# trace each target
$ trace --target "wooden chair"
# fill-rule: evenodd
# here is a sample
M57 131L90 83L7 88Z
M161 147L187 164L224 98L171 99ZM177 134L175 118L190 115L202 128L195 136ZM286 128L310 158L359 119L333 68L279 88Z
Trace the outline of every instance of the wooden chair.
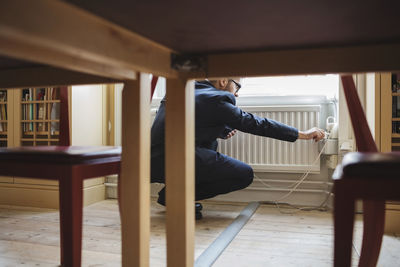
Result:
M61 245L61 266L81 266L82 225L83 191L83 180L85 179L120 173L121 153L121 148L117 147L101 146L95 147L73 146L69 146L68 98L67 93L67 87L60 89L61 104L60 115L60 146L42 146L34 147L0 148L0 175L59 180L60 223Z
M345 155L341 165L337 167L333 175L335 196L334 201L334 266L339 267L351 266L351 260L355 204L356 199L363 199L363 211L364 231L359 266L376 266L378 259L384 230L385 208L385 200L400 200L400 153L379 153L367 123L353 80L351 76L341 76L346 99L355 135L358 152L349 153Z

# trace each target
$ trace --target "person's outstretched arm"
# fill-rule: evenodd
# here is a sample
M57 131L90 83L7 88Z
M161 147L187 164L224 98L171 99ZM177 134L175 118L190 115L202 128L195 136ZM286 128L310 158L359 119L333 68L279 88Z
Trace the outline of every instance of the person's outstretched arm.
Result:
M325 137L325 132L321 129L315 127L305 131L299 131L299 134L298 139L303 139L308 140L313 139L316 143Z
M262 118L250 113L248 113L235 106L235 100L233 94L232 96L228 94L220 98L219 107L217 117L220 121L220 123L224 123L231 128L239 130L248 133L272 138L280 140L293 142L298 139L313 139L317 141L321 140L325 135L322 129L314 128L304 131L300 131L296 128L268 118Z

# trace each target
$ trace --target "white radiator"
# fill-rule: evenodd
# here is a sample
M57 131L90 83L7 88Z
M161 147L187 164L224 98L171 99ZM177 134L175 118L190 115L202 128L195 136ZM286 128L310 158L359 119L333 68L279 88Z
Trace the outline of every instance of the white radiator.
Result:
M308 170L315 172L320 172L320 160L316 161L319 153L317 144L311 140L298 140L294 143L281 141L270 138L262 137L244 133L238 131L235 136L227 140L219 139L218 151L222 153L247 163L253 168L255 172L304 172ZM242 110L256 115L260 117L264 117L275 120L294 127L300 130L306 130L315 127L319 127L320 105L291 105L289 106L281 106L241 107Z

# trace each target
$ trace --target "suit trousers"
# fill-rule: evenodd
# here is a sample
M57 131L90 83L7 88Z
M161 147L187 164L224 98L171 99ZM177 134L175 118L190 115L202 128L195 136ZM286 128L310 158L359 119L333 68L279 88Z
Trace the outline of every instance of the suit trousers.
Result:
M200 147L195 147L195 200L201 200L211 198L218 195L227 193L245 188L251 184L254 176L252 168L247 164L235 159L215 151L216 150ZM165 164L164 153L152 153L151 168L151 182L156 182L165 184ZM165 192L166 188L164 187L159 193L158 203L165 205Z

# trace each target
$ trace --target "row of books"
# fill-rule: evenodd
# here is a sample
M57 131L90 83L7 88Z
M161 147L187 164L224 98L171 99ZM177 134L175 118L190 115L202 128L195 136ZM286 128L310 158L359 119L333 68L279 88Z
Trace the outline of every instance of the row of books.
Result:
M27 132L36 131L43 132L49 130L49 124L44 121L49 119L54 120L59 118L59 103L29 103L29 101L33 101L37 100L41 101L46 100L54 100L59 99L59 90L56 88L28 88L22 90L22 101L27 102L22 105L22 120L38 120L37 124L34 122L26 122L22 124L23 132ZM51 134L58 130L59 127L57 122L50 122L50 128Z
M392 86L392 92L395 93L400 93L400 73L393 73L392 76L391 80Z
M392 96L392 116L393 118L397 118L400 117L400 96Z
M0 90L0 120L7 120L7 103L6 105L7 99L7 91L5 90ZM7 130L7 122L0 122L0 132L6 132Z
M34 104L28 104L30 105L23 104L22 107L22 120L31 120L35 119L34 116ZM22 101L30 101L34 100L33 95L33 88L29 88L31 89L23 89L22 92ZM23 132L29 131L33 131L34 124L33 122L31 123L24 123L22 124Z
M393 122L392 123L392 133L395 133L400 134L400 123L399 121L395 121Z
M27 89L22 89L22 101L45 100L54 100L59 99L59 89L57 88L25 88Z

